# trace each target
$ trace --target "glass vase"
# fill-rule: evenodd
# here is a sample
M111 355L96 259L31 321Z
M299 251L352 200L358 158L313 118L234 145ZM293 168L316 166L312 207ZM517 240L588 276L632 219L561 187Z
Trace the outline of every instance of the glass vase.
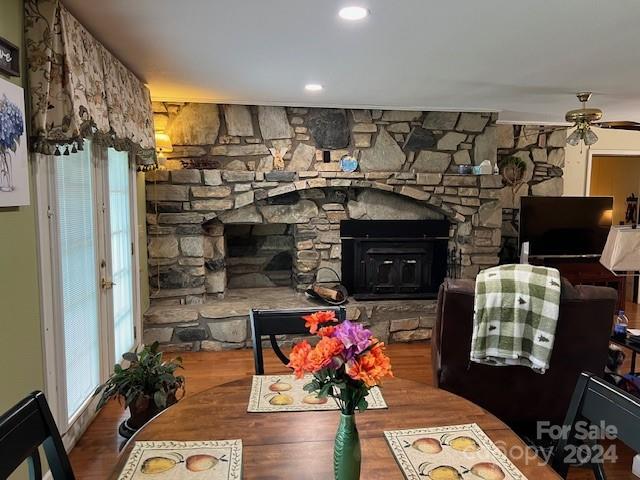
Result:
M10 152L6 152L0 151L0 192L11 192L16 188L13 186L12 169Z
M334 445L334 472L335 480L359 480L360 476L361 462L361 453L359 437L355 419L355 414L346 415L341 413L337 432Z

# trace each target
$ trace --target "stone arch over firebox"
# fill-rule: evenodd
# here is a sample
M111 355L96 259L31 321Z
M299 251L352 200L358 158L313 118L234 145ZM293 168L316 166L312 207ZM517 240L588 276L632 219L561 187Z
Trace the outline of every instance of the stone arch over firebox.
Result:
M254 195L236 194L232 207L228 203L229 209L202 209L198 207L207 206L196 200L195 204L197 208L193 208L193 201L191 210L200 212L209 220L217 218L223 223L281 223L270 215L259 218L258 206L262 203L267 202L296 193L300 194L302 199L306 199L304 192L319 189L350 189L365 190L370 189L387 194L401 197L417 204L422 204L445 217L454 225L465 221L466 216L454 209L454 203L440 195L430 193L412 186L394 187L381 182L358 181L349 180L329 183L307 182L297 182L283 185L268 191L266 196L256 196L255 192L246 192ZM465 209L466 215L471 216L476 212L479 206L471 205ZM244 213L237 214L238 210Z
M228 288L282 286L281 272L274 272L264 267L270 258L272 262L277 258L268 256L261 247L266 243L272 253L273 244L288 240L286 233L290 236L292 249L278 252L279 257L289 255L291 259L291 286L300 290L306 289L316 278L322 281L336 280L332 271L339 273L343 267L340 229L342 221L369 220L445 221L451 231L451 246L455 245L456 231L459 219L445 211L439 198L431 203L431 195L414 188L396 188L377 182L354 182L349 180L333 186L320 186L320 182L308 183L298 182L295 189L285 186L271 190L266 198L254 199L253 203L221 212L203 212L209 220L204 225L204 231L213 233L213 237L204 241L213 241L217 247L210 250L214 257L207 260L207 277L217 279L206 283L210 293L218 293L224 281L222 268L226 266L226 284ZM265 232L271 232L273 242L266 242ZM255 267L260 258L266 258L261 269ZM238 250L243 252L251 250L252 256L248 258L244 252L238 258Z

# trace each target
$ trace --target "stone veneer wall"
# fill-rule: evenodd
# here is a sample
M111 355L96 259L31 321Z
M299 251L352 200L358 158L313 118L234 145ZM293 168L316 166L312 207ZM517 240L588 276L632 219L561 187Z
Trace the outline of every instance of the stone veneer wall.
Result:
M267 290L227 291L227 268L242 267L233 272L235 282L251 259L229 257L225 225L236 233L250 228L253 236L272 236L268 249L291 247L293 285L303 289L321 265L340 270L339 222L344 219L409 219L448 218L451 223L450 245L462 251L463 277L473 277L481 268L497 264L498 257L514 247L520 196L527 194L550 195L561 194L565 131L542 135L536 127L494 125L496 114L325 109L162 103L155 103L156 127L168 131L175 146L166 165L170 169L147 173L149 259L153 305L145 315L144 342L160 341L164 350L222 350L250 346L248 308L291 308L303 306L305 298L280 292L277 299ZM429 339L435 315L435 300L352 302L347 306L348 317L365 323L385 342ZM459 164L475 164L513 154L523 159L528 167L521 186L504 186L501 176L456 175ZM360 169L353 173L340 172L338 160L348 152L360 160ZM269 277L252 270L242 280L268 286ZM255 264L265 265L266 252L260 252Z
M462 251L462 276L472 277L483 267L497 264L501 238L501 178L497 176L456 175L458 165L479 163L486 158L495 164L497 152L495 114L473 113L324 109L202 104L155 104L156 123L161 122L175 144L168 167L185 166L179 170L153 172L147 175L149 257L153 304L198 303L225 294L226 280L224 224L294 224L294 285L303 289L312 281L319 266L331 266L339 270L340 253L339 222L345 218L397 218L416 219L446 216L452 223L450 245ZM340 172L339 159L347 152L360 160L359 171L351 173Z
M518 262L518 236L520 201L522 196L561 196L563 192L563 172L567 131L563 128L549 130L547 126L529 126L497 125L497 150L498 159L508 156L514 156L523 160L527 167L521 182L516 185L503 187L501 198L503 211L502 246L500 254L501 263Z
M248 314L250 308L302 308L316 305L291 291L287 293L280 290L277 299L269 289L246 289L241 296L235 295L220 302L213 302L202 305L153 306L145 314L144 344L149 344L158 341L164 351L217 351L238 349L252 346L251 331ZM430 339L436 315L436 300L405 300L404 301L350 302L346 307L347 319L357 321L371 329L375 337L386 343L405 342ZM278 337L279 345L290 346L301 339L297 336L283 336ZM270 348L270 343L266 339L263 343L265 348ZM313 342L313 338L305 337Z

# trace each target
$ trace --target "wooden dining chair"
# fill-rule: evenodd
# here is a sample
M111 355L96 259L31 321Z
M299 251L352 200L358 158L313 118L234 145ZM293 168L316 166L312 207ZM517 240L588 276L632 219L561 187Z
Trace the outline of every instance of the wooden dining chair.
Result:
M26 459L29 469L29 479L34 480L42 480L42 468L38 448L42 446L54 480L74 480L75 478L59 433L44 395L40 390L32 393L9 410L0 417L0 479L8 478Z
M570 466L575 463L567 460L580 459L576 449L584 444L593 449L594 443L592 440L586 442L576 438L578 422L585 422L582 427L607 425L616 429L616 437L636 452L640 451L640 400L626 392L589 373L583 372L579 377L564 423L564 431L568 433L561 437L555 447L552 458L552 467L565 479ZM588 461L583 465L591 468L597 480L606 480L602 462L602 456L596 451L599 461L593 461L593 450Z
M272 347L275 353L284 365L289 364L289 359L282 351L277 342L277 335L301 335L308 334L308 330L305 326L305 322L302 317L318 311L334 311L339 322L346 320L346 311L344 307L313 307L315 308L280 310L268 310L252 309L250 312L255 370L257 375L264 375L264 370L262 338L268 336Z

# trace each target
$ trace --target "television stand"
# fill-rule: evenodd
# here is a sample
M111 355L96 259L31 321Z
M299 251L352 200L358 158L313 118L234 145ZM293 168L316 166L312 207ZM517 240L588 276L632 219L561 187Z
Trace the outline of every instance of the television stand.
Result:
M618 293L618 303L617 310L625 310L626 288L626 277L622 276L617 276L600 264L599 259L594 258L568 257L559 258L545 257L529 257L529 262L534 265L546 266L558 269L561 275L574 285L594 285L611 287L616 289Z

